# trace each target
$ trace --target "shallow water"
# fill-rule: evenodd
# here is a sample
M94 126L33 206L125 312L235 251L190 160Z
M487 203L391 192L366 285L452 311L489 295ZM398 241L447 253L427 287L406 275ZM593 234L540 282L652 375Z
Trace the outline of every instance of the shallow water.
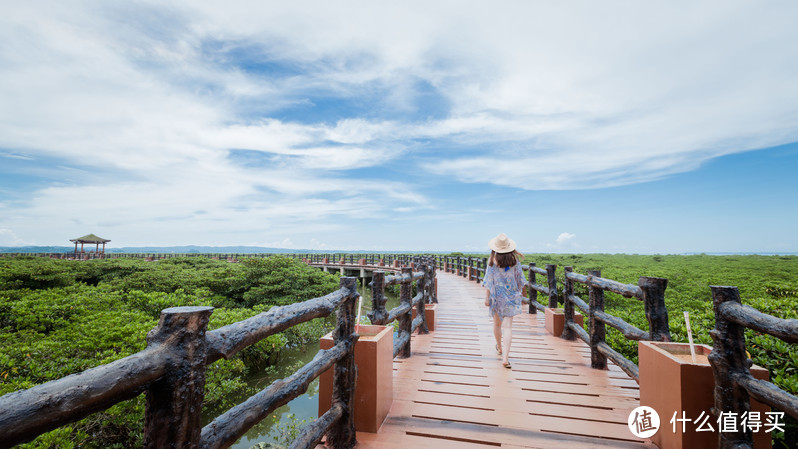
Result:
M318 378L309 385L307 392L276 410L252 429L243 437L231 447L235 449L248 449L255 444L260 442L275 443L281 438L279 432L292 422L307 420L312 420L318 417ZM317 341L302 346L284 349L281 353L275 371L267 370L246 380L248 384L260 390L265 388L277 379L288 377L300 367L310 362L320 349ZM361 316L361 322L369 323L365 313L371 310L371 296L369 287L364 288L359 285L358 289L363 297ZM387 302L386 306L388 310L399 305L398 295L394 295L386 291ZM329 317L330 330L334 324L334 318Z

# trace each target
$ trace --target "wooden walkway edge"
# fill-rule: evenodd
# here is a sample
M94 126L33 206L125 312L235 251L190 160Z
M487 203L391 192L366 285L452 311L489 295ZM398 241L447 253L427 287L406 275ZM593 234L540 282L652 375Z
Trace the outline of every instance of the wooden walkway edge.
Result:
M524 313L514 318L511 357L512 369L503 368L495 348L491 321L484 303L484 289L475 283L445 272L438 272L438 306L436 330L428 335L413 335L412 358L394 360L394 402L389 414L378 433L357 432L358 448L480 448L493 447L516 448L604 448L657 449L650 441L637 439L626 426L629 413L640 404L637 383L611 363L607 371L590 369L589 348L580 341L569 342L545 333L543 313L532 315Z

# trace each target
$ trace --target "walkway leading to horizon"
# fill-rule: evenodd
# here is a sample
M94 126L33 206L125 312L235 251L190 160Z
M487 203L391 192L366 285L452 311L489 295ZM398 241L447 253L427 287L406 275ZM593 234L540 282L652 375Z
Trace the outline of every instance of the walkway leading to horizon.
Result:
M451 274L439 271L437 325L429 335L413 335L411 358L394 360L394 403L378 434L357 432L358 448L484 448L488 447L557 449L592 448L657 449L652 443L636 439L626 426L629 413L639 405L638 384L610 362L607 371L590 369L590 349L579 340L568 342L545 331L543 313L532 315L524 313L514 318L512 349L510 355L512 369L504 369L496 352L491 320L484 304L484 289L477 284Z

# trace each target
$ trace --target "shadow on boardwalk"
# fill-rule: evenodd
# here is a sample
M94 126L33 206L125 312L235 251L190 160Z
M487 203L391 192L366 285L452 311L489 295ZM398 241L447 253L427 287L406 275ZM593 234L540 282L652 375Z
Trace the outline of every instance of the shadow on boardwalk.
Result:
M435 332L412 338L413 357L394 360L394 404L378 434L358 433L358 448L482 448L493 446L512 448L612 448L656 449L656 445L637 439L629 430L626 423L630 412L640 404L637 383L611 363L608 371L590 369L590 349L579 341L568 342L545 333L543 314L531 315L525 313L514 318L511 370L501 365L492 333L492 322L484 305L484 289L477 284L451 274L438 271L438 316Z

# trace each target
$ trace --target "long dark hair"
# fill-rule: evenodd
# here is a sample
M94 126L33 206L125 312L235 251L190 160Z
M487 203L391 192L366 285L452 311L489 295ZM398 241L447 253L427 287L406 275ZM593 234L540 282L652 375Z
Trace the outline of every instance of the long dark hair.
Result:
M522 255L518 251L514 251L506 253L497 253L492 250L491 255L489 261L489 266L493 266L495 264L502 268L514 266Z

